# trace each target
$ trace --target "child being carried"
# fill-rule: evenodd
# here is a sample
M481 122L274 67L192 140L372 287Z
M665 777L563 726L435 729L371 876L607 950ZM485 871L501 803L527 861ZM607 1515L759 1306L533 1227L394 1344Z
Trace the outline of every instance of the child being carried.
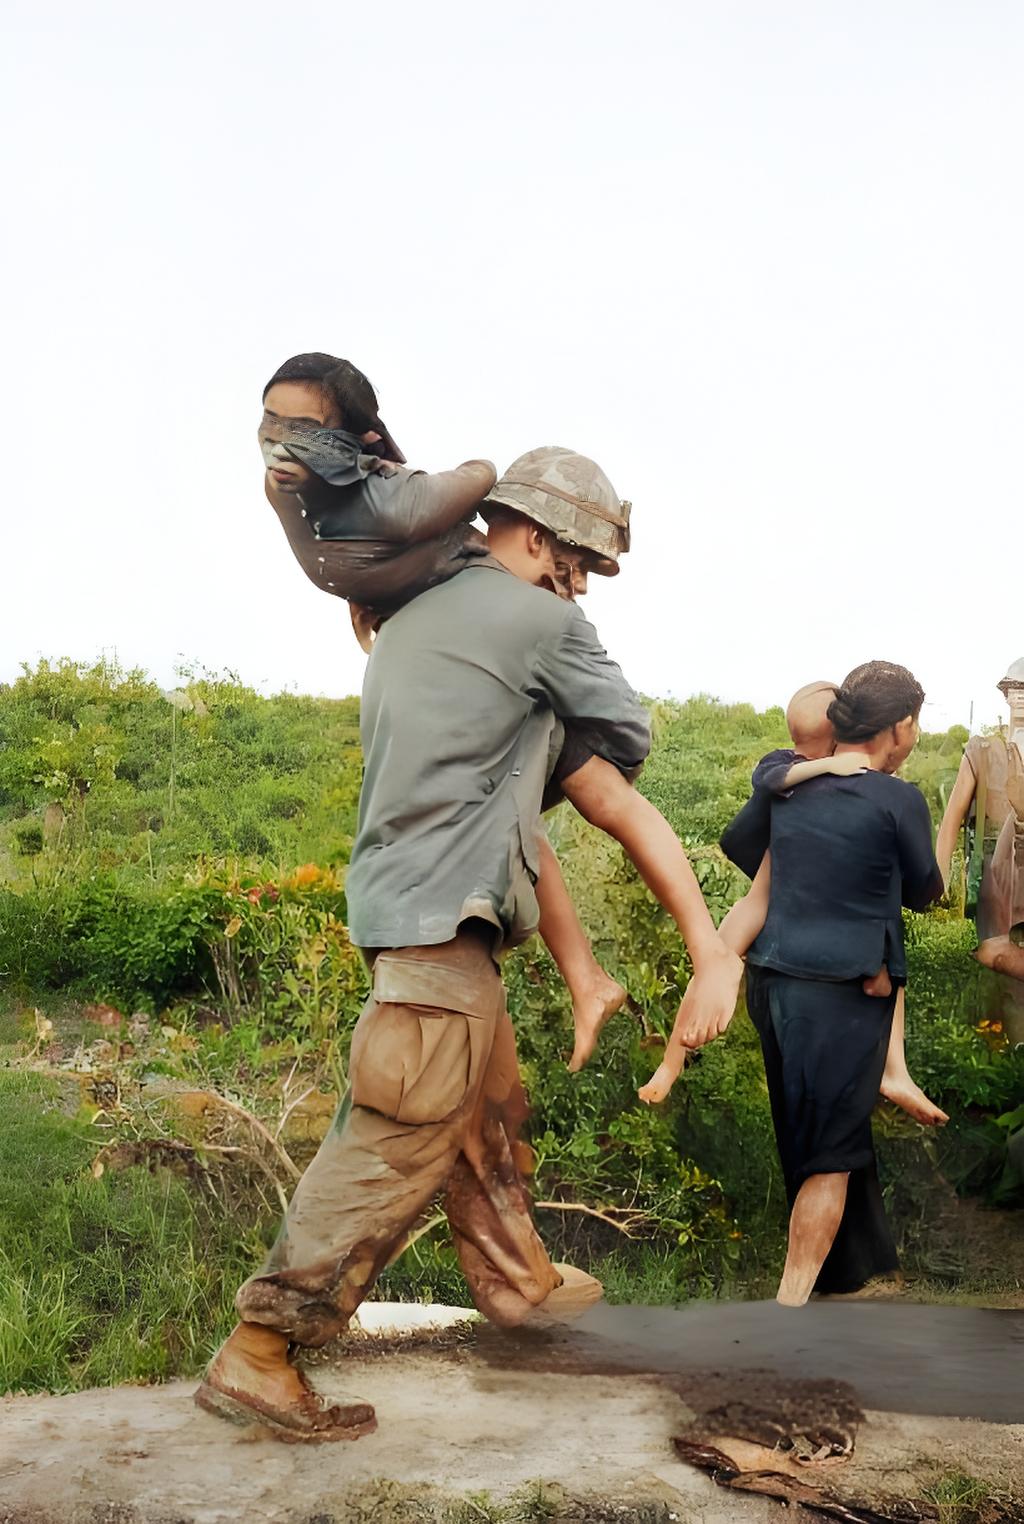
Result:
M366 651L381 620L488 553L488 542L471 522L497 484L493 464L472 459L447 472L429 473L405 470L403 456L380 418L376 394L365 376L348 362L320 352L293 357L278 369L265 388L259 438L266 469L265 490L301 567L321 590L349 601L355 631ZM681 843L659 812L611 765L570 732L552 780L551 802L564 792L581 814L624 845L659 900L675 916L696 969L684 1003L687 1012L732 1010L742 965L716 935ZM564 885L556 855L542 839L538 896L541 932L572 994L575 1037L570 1069L580 1069L590 1058L605 1023L627 1000L626 990L597 963ZM616 570L619 551L628 548L628 505L616 504L619 548L588 556L560 544L557 593L570 598L586 587L586 567L607 574ZM608 532L609 511L592 504ZM533 460L529 455L514 463L511 472Z
M320 589L350 602L354 627L365 649L375 624L422 592L456 574L472 560L487 554L486 541L470 522L497 479L492 462L472 459L447 472L429 473L404 469L405 458L380 418L376 394L366 377L350 363L322 353L294 356L278 369L264 390L259 440L266 470L265 491L302 569Z
M770 838L772 797L782 795L824 773L847 777L865 770L869 759L859 752L835 754L836 739L827 711L837 691L834 684L819 681L802 687L791 699L786 716L794 748L776 750L763 757L752 774L752 797L723 834L721 844L726 856L753 880L749 892L731 907L718 930L726 945L743 957L765 924L770 892L770 853L766 850ZM942 1125L949 1116L928 1099L909 1074L905 1056L905 989L898 990L880 1094L924 1125ZM677 1019L660 1066L638 1095L649 1104L664 1100L682 1069L689 1049L681 1040L685 1023ZM874 974L863 979L865 994L887 997L893 988L885 964ZM709 1036L722 1035L724 1027Z

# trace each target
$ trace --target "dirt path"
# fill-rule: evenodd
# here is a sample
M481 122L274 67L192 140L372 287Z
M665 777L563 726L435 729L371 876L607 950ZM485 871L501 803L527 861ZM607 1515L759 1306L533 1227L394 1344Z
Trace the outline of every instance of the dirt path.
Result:
M765 1422L807 1433L814 1422L856 1430L855 1456L841 1467L843 1492L860 1497L916 1496L943 1471L968 1471L1009 1496L1024 1475L1024 1424L914 1413L871 1402L862 1416L856 1390L835 1377L851 1333L809 1357L806 1348L829 1335L824 1319L793 1354L794 1339L760 1331L756 1361L751 1347L759 1317L737 1308L600 1309L604 1327L502 1340L485 1328L396 1341L370 1339L319 1358L310 1373L327 1396L355 1393L378 1407L379 1431L359 1441L308 1449L277 1444L254 1430L239 1430L193 1408L191 1383L91 1391L73 1396L8 1398L0 1407L0 1524L346 1524L497 1519L502 1502L543 1481L565 1512L520 1512L520 1518L616 1519L644 1524L754 1524L793 1516L766 1499L727 1492L677 1460L671 1440L679 1433L755 1433ZM838 1309L847 1324L861 1312L856 1360L870 1367L865 1348L892 1346L894 1323L877 1312L922 1311L847 1305ZM725 1345L722 1326L707 1335L724 1358L705 1368L697 1315L729 1315L737 1343ZM947 1344L962 1372L966 1324L949 1321ZM783 1356L803 1365L808 1380L779 1376ZM1020 1372L1021 1358L1020 1329L1006 1346ZM752 1372L747 1366L773 1356L771 1373ZM906 1360L906 1343L889 1364L894 1374ZM928 1379L943 1386L941 1362L936 1361ZM473 1500L451 1511L451 1499ZM955 1406L945 1397L931 1407Z

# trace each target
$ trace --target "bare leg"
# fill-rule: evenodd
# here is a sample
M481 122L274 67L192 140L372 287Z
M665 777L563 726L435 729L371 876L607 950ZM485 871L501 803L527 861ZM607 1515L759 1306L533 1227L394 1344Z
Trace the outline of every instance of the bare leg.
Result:
M666 819L655 806L636 791L611 764L595 756L562 783L565 795L583 817L620 843L655 897L676 922L689 949L716 934L684 847Z
M881 1096L905 1110L914 1119L924 1125L942 1125L949 1120L948 1115L929 1099L911 1077L906 1064L904 1043L905 1031L905 990L901 986L897 995L885 1067L880 1087Z
M800 1187L791 1213L787 1257L776 1300L786 1306L804 1306L808 1299L838 1231L844 1212L849 1177L847 1173L832 1173L812 1176Z
M1024 982L1024 947L1013 942L1009 936L987 939L981 943L975 955L980 963L997 972Z
M770 855L766 854L747 893L731 906L719 927L719 935L726 946L739 955L744 956L762 929L768 912L770 889Z
M536 890L540 913L539 930L572 996L575 1035L574 1050L568 1067L571 1072L579 1071L592 1055L602 1028L613 1014L621 1008L627 997L627 991L603 969L596 959L566 887L557 856L545 837L540 838L540 872Z
M735 1010L742 961L717 934L683 846L665 817L624 779L612 765L595 755L562 782L563 792L583 817L621 843L655 897L676 922L695 968L676 1019L676 1030L686 1030L688 1046L698 1046L725 1031ZM699 1034L699 1041L690 1041L691 1033Z
M681 1039L681 1028L683 1023L678 1018L666 1046L662 1062L647 1083L639 1088L638 1097L647 1104L656 1104L665 1100L684 1067L689 1051Z

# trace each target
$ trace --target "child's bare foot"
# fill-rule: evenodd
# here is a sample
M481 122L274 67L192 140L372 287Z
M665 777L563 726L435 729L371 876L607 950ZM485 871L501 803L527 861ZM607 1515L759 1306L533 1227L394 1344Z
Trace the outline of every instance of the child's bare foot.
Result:
M949 1119L948 1115L930 1100L913 1080L905 1068L891 1068L887 1066L881 1082L880 1093L884 1098L902 1109L915 1120L924 1125L937 1126L945 1124Z
M574 1051L568 1065L569 1072L575 1073L582 1069L593 1054L603 1027L627 1000L627 990L603 970L598 967L591 985L584 993L574 993L573 1011L575 1035Z
M678 1077L678 1071L669 1063L663 1062L654 1073L649 1081L638 1090L638 1097L647 1104L658 1104L666 1099Z
M886 998L892 993L892 983L887 967L883 965L879 972L863 981L863 990L867 995L880 998Z

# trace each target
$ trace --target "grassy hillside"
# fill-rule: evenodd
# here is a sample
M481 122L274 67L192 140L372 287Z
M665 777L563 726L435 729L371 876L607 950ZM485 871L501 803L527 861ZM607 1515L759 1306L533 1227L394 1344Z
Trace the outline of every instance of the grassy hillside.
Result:
M345 1082L348 1039L366 987L363 968L345 933L344 872L352 843L360 775L357 701L259 696L232 678L187 671L169 695L138 673L68 662L39 666L0 691L0 1080L0 1361L8 1385L59 1386L193 1369L229 1317L233 1285L258 1259L301 1162L313 1147ZM585 922L605 963L629 987L641 1014L612 1022L596 1063L575 1078L563 1066L570 1045L567 998L548 957L535 941L509 959L506 978L531 1100L539 1226L555 1252L598 1267L612 1294L639 1300L767 1292L782 1255L784 1214L759 1051L745 1016L694 1062L664 1108L642 1108L635 1090L654 1067L690 970L676 933L615 846L562 807L550 827ZM942 1135L928 1135L890 1108L880 1107L881 1166L909 1268L950 1293L1024 1287L1019 1141L1024 1120L1024 1052L1000 987L970 959L974 928L952 910L907 919L911 970L908 1044L913 1072L953 1117ZM716 918L745 886L713 843L747 793L752 763L785 738L782 712L700 698L652 705L656 745L641 784L685 840ZM465 1297L446 1235L435 1224L384 1277L390 1294ZM955 774L965 733L924 737L909 769L938 815ZM183 1269L172 1287L165 1276L169 1255Z

